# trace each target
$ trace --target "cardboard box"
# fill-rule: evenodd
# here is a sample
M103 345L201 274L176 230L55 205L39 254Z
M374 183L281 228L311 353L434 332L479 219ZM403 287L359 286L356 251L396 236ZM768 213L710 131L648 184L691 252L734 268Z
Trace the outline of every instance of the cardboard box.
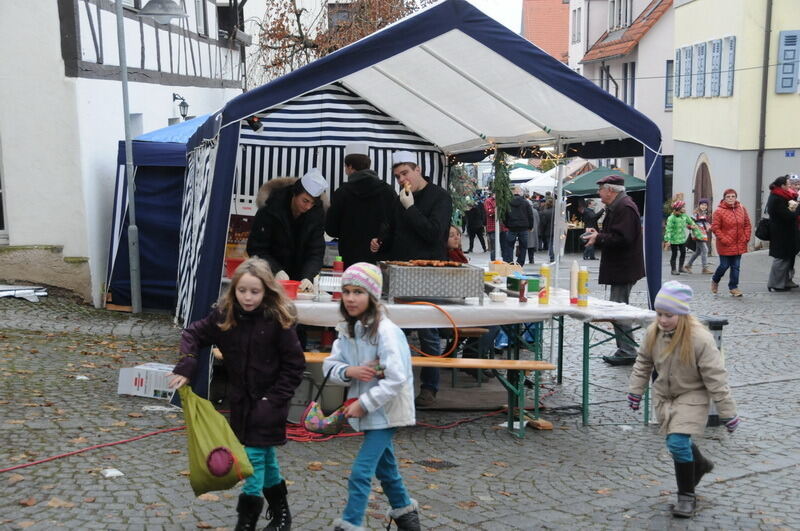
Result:
M174 365L151 362L131 368L121 368L118 383L118 394L123 394L170 400L175 390L168 388L168 379L174 368Z

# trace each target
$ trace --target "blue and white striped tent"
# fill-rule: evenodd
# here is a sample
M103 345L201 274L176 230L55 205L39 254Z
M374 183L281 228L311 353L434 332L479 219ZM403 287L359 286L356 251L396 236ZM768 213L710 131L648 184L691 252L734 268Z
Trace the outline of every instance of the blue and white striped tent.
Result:
M455 161L478 161L495 149L517 150L529 146L558 146L570 156L589 158L644 156L648 175L645 253L651 297L660 288L660 207L662 196L661 134L653 122L463 0L444 0L291 73L234 98L202 127L188 143L189 159L183 206L176 320L184 324L204 316L218 296L230 209L250 201L259 183L273 177L299 175L312 166L321 166L335 190L342 178L341 164L343 145L356 140L368 142L379 173L390 183L388 156L395 149L414 149L427 174L436 182L445 185L446 164ZM262 117L266 127L254 135L244 120L254 115ZM205 394L204 375L195 380L198 392Z

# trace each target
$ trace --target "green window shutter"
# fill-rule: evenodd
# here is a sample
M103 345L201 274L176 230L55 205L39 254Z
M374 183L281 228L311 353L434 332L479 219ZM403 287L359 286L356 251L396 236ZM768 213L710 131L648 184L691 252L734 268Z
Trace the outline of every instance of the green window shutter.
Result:
M798 78L798 66L800 63L800 30L794 30L792 31L781 31L779 37L779 43L778 58L776 72L776 79L775 92L781 94L797 92Z

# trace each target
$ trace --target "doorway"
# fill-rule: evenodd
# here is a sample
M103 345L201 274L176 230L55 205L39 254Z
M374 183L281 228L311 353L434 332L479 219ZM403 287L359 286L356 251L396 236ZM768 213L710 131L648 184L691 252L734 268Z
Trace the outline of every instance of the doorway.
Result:
M710 209L714 205L712 184L709 169L706 162L701 162L696 170L694 185L694 207L696 208L701 198L705 198L709 200L709 205Z

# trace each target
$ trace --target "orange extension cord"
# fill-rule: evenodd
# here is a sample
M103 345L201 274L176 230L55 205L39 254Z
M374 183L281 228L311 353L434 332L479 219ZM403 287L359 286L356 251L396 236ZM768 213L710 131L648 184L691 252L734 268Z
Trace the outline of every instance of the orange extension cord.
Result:
M452 326L454 336L451 348L444 353L439 355L434 355L426 353L412 345L409 345L411 349L420 354L427 357L440 357L442 358L450 356L454 351L458 344L459 334L457 326L451 315L441 307L433 303L421 301L417 301L413 302L408 302L403 304L420 305L426 305L434 307L444 314Z

